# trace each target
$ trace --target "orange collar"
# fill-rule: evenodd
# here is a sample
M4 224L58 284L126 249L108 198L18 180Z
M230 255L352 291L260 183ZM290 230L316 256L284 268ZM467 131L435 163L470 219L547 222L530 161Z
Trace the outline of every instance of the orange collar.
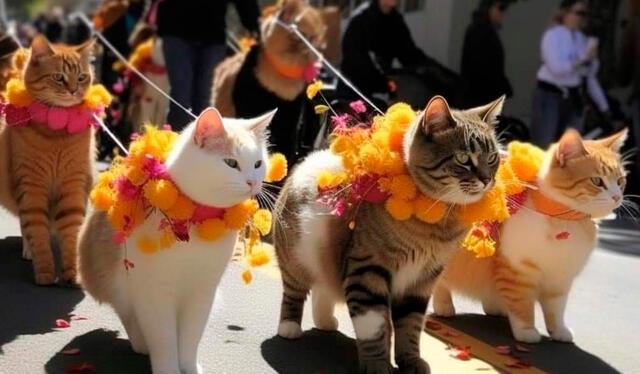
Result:
M280 63L268 50L264 49L262 51L268 64L278 73L283 76L287 78L294 79L303 79L303 75L305 66L290 64L286 64Z
M590 215L580 212L570 208L565 205L560 203L545 196L537 190L531 190L528 191L536 211L549 217L563 220L576 221L590 219Z

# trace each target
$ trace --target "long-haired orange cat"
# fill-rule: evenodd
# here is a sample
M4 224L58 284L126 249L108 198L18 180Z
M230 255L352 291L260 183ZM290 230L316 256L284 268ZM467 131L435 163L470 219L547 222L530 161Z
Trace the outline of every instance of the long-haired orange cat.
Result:
M531 189L523 206L504 223L499 231L499 247L493 257L478 259L470 251L460 250L446 267L434 292L434 308L437 315L448 316L455 314L451 296L451 290L479 300L486 314L508 315L513 336L520 341L532 343L540 341L541 337L534 324L534 306L537 300L541 305L547 329L552 339L567 342L573 341L573 335L564 320L565 307L572 282L585 265L596 243L596 220L608 215L622 204L626 172L619 152L627 136L626 130L600 140L583 140L575 130L568 130L557 144L552 145L547 152L536 182L537 190Z
M90 63L91 41L78 46L52 45L42 36L36 36L32 42L28 58L21 74L27 96L39 107L38 116L43 119L37 122L32 112L21 120L11 119L8 108L0 124L0 204L19 217L23 240L23 257L33 260L35 283L42 285L54 284L57 278L51 246L52 233L57 233L62 256L62 278L72 283L75 279L77 270L76 249L78 232L84 218L88 191L92 184L94 150L93 131L89 125L84 131L70 130L78 126L68 108L81 105L92 83L92 72ZM68 121L70 128L54 129L59 126L67 125ZM54 116L56 126L51 125ZM58 120L64 116L65 123Z

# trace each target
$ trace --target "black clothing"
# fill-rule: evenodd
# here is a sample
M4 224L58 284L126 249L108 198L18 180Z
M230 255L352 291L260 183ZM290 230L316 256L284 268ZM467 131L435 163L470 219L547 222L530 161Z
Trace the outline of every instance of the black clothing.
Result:
M158 4L157 20L158 34L162 36L171 36L194 42L200 42L206 44L224 44L226 39L226 25L225 21L227 5L230 1L236 6L241 22L245 28L254 33L259 32L258 20L260 13L256 0L164 0Z
M490 21L482 17L476 17L467 29L464 42L461 66L461 74L466 83L465 106L472 107L486 104L505 94L512 97L513 91L509 81L505 74L505 59L504 50L496 28Z
M415 44L402 15L395 9L387 14L382 13L377 0L373 0L357 8L348 25L343 38L342 47L343 60L341 65L342 71L363 94L369 97L374 93L388 93L388 80L387 75L391 69L393 61L397 58L404 68L413 68L425 64L427 59L425 55Z
M254 46L247 55L238 75L232 93L232 97L236 112L236 116L240 118L255 117L277 108L278 110L269 126L270 135L269 142L272 146L272 150L284 154L291 166L295 163L298 157L300 134L299 126L304 107L308 102L303 92L291 101L280 98L274 93L263 87L257 79L254 72L260 50L260 46Z

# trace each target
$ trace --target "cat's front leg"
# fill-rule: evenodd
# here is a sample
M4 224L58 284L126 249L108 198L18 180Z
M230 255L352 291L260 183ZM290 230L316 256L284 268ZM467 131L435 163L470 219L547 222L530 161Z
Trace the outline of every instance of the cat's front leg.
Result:
M390 346L391 326L389 316L391 274L385 267L375 264L351 263L346 272L344 283L345 297L356 335L360 369L361 374L388 374L393 373L393 368L390 362Z
M179 366L177 338L176 317L175 308L164 300L158 299L157 295L149 294L144 297L144 292L140 296L135 298L135 307L136 319L148 348L151 361L152 370L153 374L181 374Z
M430 373L429 365L420 356L420 338L424 327L424 323L429 297L425 292L419 292L427 288L425 286L408 293L399 298L394 298L392 302L392 318L394 327L395 339L395 359L400 369L399 374L426 374Z
M210 313L213 300L215 295L215 291L208 293L201 292L199 295L194 295L189 301L180 307L180 313L178 317L178 338L179 364L183 374L200 374L203 372L198 360L198 347L207 323Z
M539 299L544 315L545 323L548 331L552 339L561 342L573 342L573 334L570 328L567 327L564 320L564 316L568 295L568 291L564 291L562 292L548 293L542 292Z

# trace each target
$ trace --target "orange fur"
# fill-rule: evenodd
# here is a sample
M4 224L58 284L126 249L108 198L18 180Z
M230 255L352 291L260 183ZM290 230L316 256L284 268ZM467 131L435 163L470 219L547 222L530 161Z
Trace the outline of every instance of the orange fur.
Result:
M23 236L23 253L26 258L32 256L36 284L53 284L57 278L50 244L52 232L57 232L62 255L63 279L74 282L77 273L76 254L78 232L84 218L88 194L94 171L94 150L93 129L72 135L62 131L52 131L45 125L33 123L19 127L7 127L3 122L0 131L0 204L19 217ZM33 48L24 72L24 79L31 94L42 101L63 106L72 106L82 101L83 97L70 91L85 92L92 83L87 44L79 47L59 46L50 46L44 37L40 37L33 43L46 43L38 46L41 52L51 49L46 55L35 55ZM65 74L64 82L53 82L51 77L55 74ZM88 78L78 82L78 74L89 74ZM62 92L64 86L68 93Z

